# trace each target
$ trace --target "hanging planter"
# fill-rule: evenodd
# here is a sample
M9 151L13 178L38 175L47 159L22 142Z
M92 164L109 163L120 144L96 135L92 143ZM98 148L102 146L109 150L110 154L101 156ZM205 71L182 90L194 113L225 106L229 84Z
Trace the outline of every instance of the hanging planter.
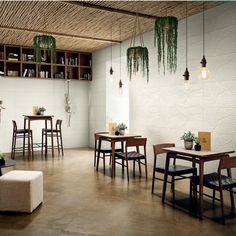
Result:
M33 44L35 55L35 61L37 62L41 62L41 50L44 50L44 57L46 61L46 54L50 55L52 58L53 62L57 61L56 60L56 41L54 37L53 36L45 35L38 35L33 38Z
M158 70L160 71L161 64L163 65L164 75L165 73L166 68L171 73L175 73L177 68L177 41L178 31L177 33L178 27L178 19L175 17L170 16L166 17L157 17L155 23L154 44L156 48L157 46L158 60Z
M137 74L136 73L141 71L143 74L144 77L146 74L147 80L148 83L149 79L149 55L147 47L144 46L143 36L141 31L140 29L140 25L139 21L138 16L136 16L134 30L133 38L131 39L131 43L129 48L127 50L127 67L130 80L131 80L133 74ZM135 46L135 37L139 34L140 42L140 46ZM137 34L136 30L138 27L138 34Z

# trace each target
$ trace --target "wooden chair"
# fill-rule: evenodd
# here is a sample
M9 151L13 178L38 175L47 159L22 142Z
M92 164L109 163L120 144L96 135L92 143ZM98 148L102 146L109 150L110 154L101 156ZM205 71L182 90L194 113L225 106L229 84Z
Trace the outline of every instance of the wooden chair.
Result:
M222 222L225 224L224 206L223 191L224 190L228 190L230 193L231 207L231 211L234 212L235 208L234 198L233 194L233 190L236 186L236 179L232 177L231 170L232 168L236 168L236 156L232 157L227 156L229 155L224 155L220 160L217 173L215 172L208 174L204 175L204 186L208 188L213 189L213 207L215 207L215 200L216 200L220 201L221 205ZM220 195L220 197L218 200L215 196L215 191L219 191ZM222 172L223 170L227 170L227 175L223 175Z
M124 167L128 168L127 169L127 179L129 183L129 161L133 161L133 175L135 178L135 162L138 162L139 168L139 172L141 176L141 164L145 166L145 170L146 178L147 180L147 169L146 150L146 145L147 139L145 138L134 138L126 141L125 148L125 152L121 153L116 153L115 155L116 159L115 163L122 165L122 171L124 171ZM137 151L130 151L130 147L131 148L133 149L135 146L136 150ZM119 160L120 158L122 162L120 164ZM143 149L143 153L139 150L142 149ZM144 162L141 162L141 160L144 160Z
M28 129L19 129L17 128L17 124L15 120L12 120L13 126L12 142L11 153L11 159L14 159L15 157L15 152L18 151L23 151L23 157L25 154L26 140L28 137ZM31 145L32 153L32 157L33 155L33 134L31 129L30 132ZM21 146L16 147L16 140L18 139L23 139L23 145Z
M173 203L175 200L175 181L184 179L189 178L192 176L196 177L197 173L197 171L196 167L191 166L177 165L176 162L176 158L172 158L174 163L169 165L168 175L171 176L171 181L168 181L168 183L171 183L172 195ZM155 181L156 180L164 181L164 179L156 177L156 172L164 174L165 172L165 165L161 166L162 165L157 165L157 158L158 158L160 154L164 154L167 152L162 148L175 147L175 144L171 143L162 143L164 144L159 144L153 145L154 157L153 173L152 186L152 194L154 193ZM191 178L190 187L190 198L192 198L192 180ZM184 159L184 157L178 156L177 158L182 159Z
M110 158L109 164L110 162L111 164L111 159L112 150L110 146L105 148L103 146L102 148L102 143L105 141L107 144L107 139L106 141L102 139L100 136L100 134L107 134L110 132L98 132L94 134L95 141L94 152L94 168L96 165L96 169L98 172L99 164L99 159L102 158L103 160L103 170L105 174L105 158L108 157ZM122 150L122 148L119 148L115 149L115 152L121 152ZM99 139L101 138L101 147L99 149ZM100 153L101 155L98 154Z
M55 137L57 141L57 145L54 147L58 149L58 151L59 155L61 150L62 156L64 156L64 152L62 136L62 130L61 128L62 124L62 120L58 119L56 122L55 129L53 129L53 134L51 134L51 129L47 129L43 128L42 131L42 142L41 151L41 155L43 155L43 149L45 146L45 151L46 153L46 149L51 149L52 147L47 145L48 142L47 139L49 136L51 139L51 136Z

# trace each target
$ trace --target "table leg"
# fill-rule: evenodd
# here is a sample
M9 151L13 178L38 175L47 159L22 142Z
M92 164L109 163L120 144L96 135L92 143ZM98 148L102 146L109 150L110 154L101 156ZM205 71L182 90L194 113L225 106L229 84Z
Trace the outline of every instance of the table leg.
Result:
M165 170L164 179L163 187L162 198L162 203L166 202L165 201L166 188L167 186L168 173L170 158L170 153L167 153L166 158Z
M112 164L111 177L115 178L115 141L113 140L111 140L112 155Z
M0 176L2 176L2 169L0 167Z
M26 134L24 131L23 140L23 158L25 155L25 142ZM26 130L26 118L24 118L24 130Z
M47 119L45 119L45 157L47 157L48 151L48 145L47 132Z
M203 207L203 184L204 176L203 178L204 170L204 162L201 160L200 159L199 166L199 215L200 219L202 219Z
M28 117L28 159L30 159L31 155L31 149L30 146L31 148L30 141L30 120ZM33 153L33 150L32 151Z
M99 162L100 154L101 147L102 139L103 138L99 137L98 149L97 153L97 157L96 170L98 171ZM95 148L94 152L95 150L95 156L96 154L96 146Z
M52 118L50 119L51 129L51 138L52 152L52 157L54 157L54 147L53 134L53 125Z

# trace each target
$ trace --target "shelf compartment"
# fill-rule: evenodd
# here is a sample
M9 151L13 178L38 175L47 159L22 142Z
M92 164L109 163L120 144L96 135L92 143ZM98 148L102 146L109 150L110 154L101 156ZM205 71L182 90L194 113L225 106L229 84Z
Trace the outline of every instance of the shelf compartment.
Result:
M80 53L80 66L83 67L81 66L91 67L92 65L92 55L89 53Z

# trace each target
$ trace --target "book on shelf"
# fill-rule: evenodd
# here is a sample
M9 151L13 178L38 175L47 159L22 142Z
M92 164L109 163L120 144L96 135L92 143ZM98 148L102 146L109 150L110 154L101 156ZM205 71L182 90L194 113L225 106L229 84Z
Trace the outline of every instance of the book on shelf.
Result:
M14 58L8 57L8 60L11 61L18 61L18 58Z
M27 73L27 69L25 69L23 75L23 77L26 77Z

